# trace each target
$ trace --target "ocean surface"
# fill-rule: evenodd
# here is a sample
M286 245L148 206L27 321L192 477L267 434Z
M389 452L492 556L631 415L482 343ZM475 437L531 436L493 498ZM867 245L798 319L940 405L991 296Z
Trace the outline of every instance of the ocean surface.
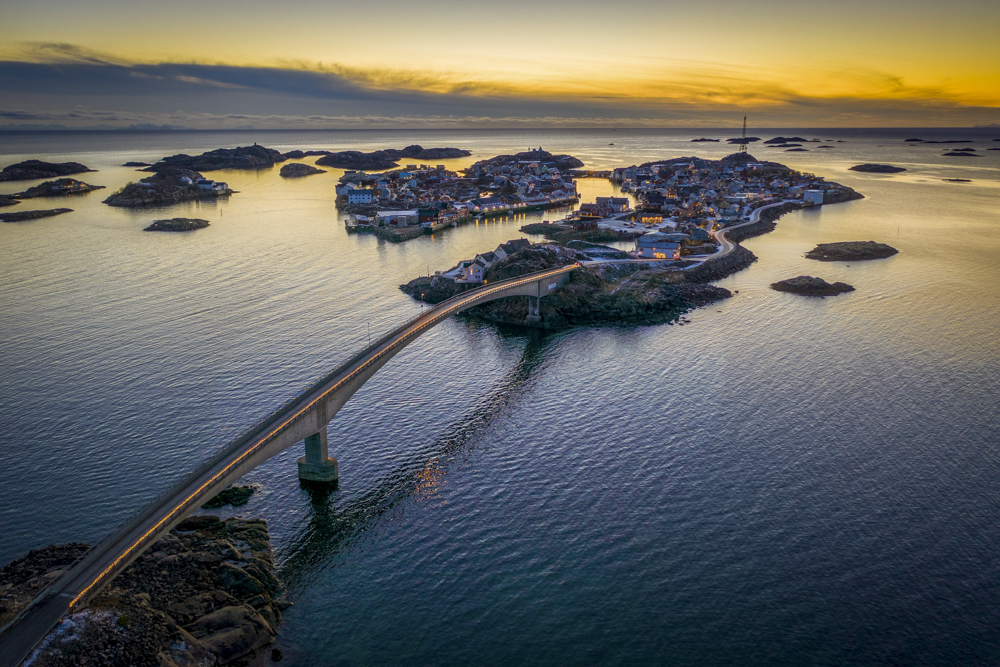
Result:
M686 326L579 328L549 334L452 319L421 337L375 376L329 424L331 452L340 462L341 486L328 494L299 487L295 446L245 477L263 489L246 506L217 514L267 518L291 601L277 645L292 665L994 665L1000 663L1000 169L1000 128L967 130L763 130L754 135L822 138L835 148L793 153L752 144L750 154L848 184L866 199L785 215L774 232L745 242L760 261L720 283L735 296L692 313ZM105 195L141 176L121 163L256 143L282 150L457 146L474 157L443 161L454 169L495 154L537 148L574 154L596 170L691 154L718 159L734 147L690 139L736 135L715 130L608 130L581 131L433 131L70 133L0 135L0 167L29 158L79 161L99 171L78 177L109 189L64 201L33 199L7 211L70 206L74 213L0 227L0 563L52 542L97 541L238 433L383 331L420 310L397 286L518 237L525 222L562 217L557 211L468 225L399 245L347 233L333 205L337 171L288 181L272 171L209 173L239 191L227 200L136 212L102 205ZM872 239L900 249L892 259L860 263L817 263L802 256L817 243ZM771 291L770 282L803 274L849 282L856 292L819 300ZM153 219L176 216L207 218L212 226L187 235L143 233ZM909 171L890 176L847 171L858 162L890 162ZM583 202L616 191L606 180L582 179ZM982 158L941 157L954 147L975 147ZM905 143L908 138L975 141L962 145ZM0 193L14 193L36 182L0 183Z

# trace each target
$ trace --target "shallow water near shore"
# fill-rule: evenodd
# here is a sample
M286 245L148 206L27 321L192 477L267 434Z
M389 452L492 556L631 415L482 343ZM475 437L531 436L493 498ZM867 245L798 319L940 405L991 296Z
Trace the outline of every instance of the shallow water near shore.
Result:
M751 154L843 182L867 199L786 214L772 233L744 242L761 261L718 284L739 294L691 314L687 326L581 329L545 334L451 319L409 346L358 393L329 425L331 452L340 461L341 485L335 492L299 487L293 447L245 477L263 488L246 506L214 513L266 518L293 602L277 645L295 665L562 664L876 664L985 665L1000 662L1000 526L1000 422L996 408L1000 394L1000 153L994 130L772 130L755 134L842 139L833 150L793 153L751 145ZM347 234L332 204L337 171L290 181L265 172L210 172L240 192L228 200L138 212L107 208L100 199L140 175L117 164L256 142L279 150L454 146L473 150L473 157L443 162L454 168L494 154L536 147L575 154L597 170L686 154L718 158L734 149L689 139L731 134L700 130L610 131L286 132L1 135L0 166L31 158L80 161L99 171L77 177L109 189L66 200L31 200L7 211L69 206L73 214L0 227L0 439L5 464L0 485L0 563L52 542L96 541L232 437L366 343L367 339L420 310L397 285L518 237L523 223L561 217L556 211L460 227L400 245ZM816 243L872 239L900 249L898 256L872 262L822 263L803 258ZM803 274L850 283L857 291L822 300L771 291L769 283ZM142 233L153 219L177 216L206 218L212 226L186 235ZM973 139L982 159L941 158L942 146L905 144L904 138ZM893 176L846 171L860 162L888 162L910 170ZM583 201L615 193L607 181L582 179ZM17 192L38 182L0 183L0 193Z

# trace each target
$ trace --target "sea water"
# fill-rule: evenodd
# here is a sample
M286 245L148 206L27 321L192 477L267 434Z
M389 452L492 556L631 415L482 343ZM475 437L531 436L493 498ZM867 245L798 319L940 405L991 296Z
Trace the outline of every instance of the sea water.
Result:
M784 215L774 232L745 242L760 261L719 283L735 296L692 313L688 326L577 328L550 334L452 319L425 334L373 377L329 426L331 454L340 460L340 487L325 493L299 487L293 447L245 476L262 490L245 506L215 513L267 519L291 601L277 645L295 665L610 664L732 665L995 664L1000 660L1000 450L1000 284L1000 150L1000 130L791 130L755 132L831 140L798 153L752 145L750 153L857 188L866 199ZM138 211L107 207L104 196L141 176L121 163L256 143L279 149L370 150L414 144L469 148L470 158L434 161L455 169L492 155L536 148L571 153L596 170L691 154L718 159L735 147L691 138L735 136L718 130L612 130L79 133L0 134L1 167L24 159L75 160L99 171L76 176L109 189L66 200L30 200L6 211L69 206L73 213L0 228L0 563L52 542L95 542L265 413L421 307L397 286L518 237L521 224L561 217L559 210L484 221L398 244L347 232L333 202L340 172L283 180L276 170L209 172L239 192L228 199ZM900 254L872 262L820 263L803 258L816 243L864 240L888 243ZM769 283L804 274L850 283L857 291L825 300L775 292ZM206 218L211 226L187 235L143 233L153 219L177 216ZM950 146L903 141L972 139L981 158L941 157ZM909 170L892 176L847 171L859 162L889 162ZM580 179L583 201L617 193L607 180ZM36 182L0 184L0 193L14 193Z

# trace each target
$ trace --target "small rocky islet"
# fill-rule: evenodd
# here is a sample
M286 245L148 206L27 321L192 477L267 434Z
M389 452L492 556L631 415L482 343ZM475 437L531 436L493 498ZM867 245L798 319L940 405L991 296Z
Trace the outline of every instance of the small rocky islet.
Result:
M203 515L188 518L144 553L81 611L71 615L41 645L32 660L33 667L74 667L81 664L115 667L173 667L241 664L275 640L282 612L290 604L283 599L284 588L277 578L266 521L255 519L225 519ZM7 622L90 549L86 544L69 544L38 549L0 569L0 622Z
M23 211L11 213L0 213L0 222L11 223L29 221L68 213L73 211L73 209L67 208L59 208L54 209L27 211Z
M203 219L176 217L178 218L165 219L157 220L143 230L149 232L187 232L205 228L209 226L209 222Z
M56 180L47 181L12 196L18 199L26 199L42 197L61 197L88 193L92 191L106 188L101 185L93 185L71 178L64 178Z
M228 169L233 170L258 170L272 167L277 163L287 160L279 151L256 145L251 146L217 149L194 156L179 154L167 157L143 169L143 171L160 172L178 168L196 172L201 172Z
M22 180L29 180L49 178L56 178L75 174L95 171L80 163L74 162L54 163L38 160L29 160L10 165L0 171L0 182Z
M850 167L849 170L854 171L868 173L899 173L907 171L907 169L887 164L868 163L864 164L861 164Z
M404 159L423 160L429 160L453 158L471 156L471 151L455 148L436 148L426 149L418 145L412 145L400 150L394 149L387 149L366 153L358 151L343 151L339 152L319 151L308 152L302 155L324 153L316 162L316 165L333 167L349 170L378 170L391 169L399 166L399 162Z
M844 242L820 244L805 254L806 258L822 261L862 261L886 258L897 254L898 250L889 245L872 241L862 241L858 242Z
M290 163L282 166L279 172L279 176L286 178L297 178L316 174L327 173L326 170L320 169L311 165L303 163Z
M205 509L216 509L227 505L235 507L247 504L252 496L256 493L259 487L256 485L233 485L222 491L202 506Z
M821 297L832 296L846 292L855 291L854 287L842 282L830 283L821 278L803 275L773 283L770 286L773 290L809 296Z
M205 177L200 173L180 167L168 167L148 177L142 179L137 183L130 182L104 200L105 204L116 207L131 208L138 208L167 205L190 201L219 198L234 193L225 183L206 182L206 187L201 187Z

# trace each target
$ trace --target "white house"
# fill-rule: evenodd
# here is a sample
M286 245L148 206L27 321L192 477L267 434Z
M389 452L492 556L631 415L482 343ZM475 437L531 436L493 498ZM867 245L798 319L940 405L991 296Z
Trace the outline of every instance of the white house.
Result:
M822 205L824 200L824 194L822 190L809 189L803 193L803 199L804 203L812 205Z
M367 189L352 189L346 193L348 202L350 204L371 204L374 198L374 194L373 190Z
M409 210L385 211L379 211L376 216L376 221L378 225L394 225L403 227L418 223L419 219L418 210Z

